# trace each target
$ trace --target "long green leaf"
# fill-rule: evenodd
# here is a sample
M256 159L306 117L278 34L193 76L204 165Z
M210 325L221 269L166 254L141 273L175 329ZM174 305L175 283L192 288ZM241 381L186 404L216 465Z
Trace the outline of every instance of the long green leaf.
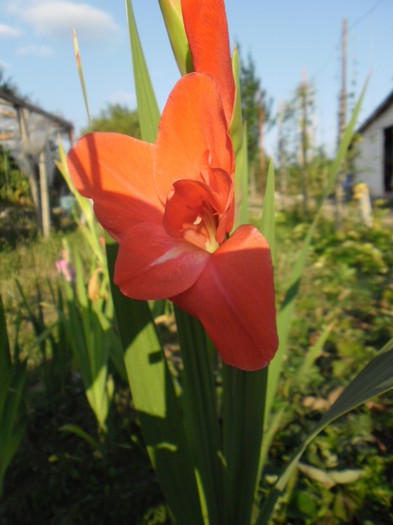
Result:
M265 464L269 449L276 433L279 429L291 419L291 407L290 402L287 400L280 404L280 410L272 416L267 424L265 423L265 429L262 446L260 462L260 475L262 475L262 471ZM293 377L292 380L294 384L299 377L307 377L310 369L317 358L320 354L326 341L328 338L334 325L334 321L324 328L315 344L307 351L303 362L299 369Z
M236 156L236 162L238 162L237 156L242 148L244 135L244 129L242 116L241 99L240 74L240 70L239 53L236 45L232 57L232 69L236 88L234 105L232 119L230 125L230 133ZM245 149L247 152L247 144Z
M303 362L298 371L296 375L298 377L307 377L311 368L315 362L318 357L320 356L324 346L335 324L334 320L325 327L315 343L315 344L310 347L306 354Z
M263 429L265 399L267 375L267 368L253 372L247 372L223 365L223 424L224 456L226 460L228 472L225 489L225 503L227 515L224 523L235 524L246 524L250 523L258 477L259 461Z
M131 0L126 0L126 5L129 31L136 91L138 113L141 130L142 140L149 142L154 143L157 135L160 113L152 85L140 40L136 24Z
M113 283L114 265L118 249L116 244L107 244L107 256L112 288L112 294L119 331L124 350L124 359L135 408L139 416L143 435L147 449L166 499L178 524L202 525L203 521L199 500L194 469L184 430L181 412L173 383L161 345L159 341L149 306L146 301L138 301L126 298Z
M268 170L266 186L264 198L263 214L262 216L261 231L268 242L273 260L273 265L275 262L275 174L273 161L270 161Z
M268 368L254 372L247 372L224 366L223 378L224 382L223 407L224 415L224 455L227 461L228 473L226 484L226 504L228 512L227 519L234 523L250 523L260 469L260 461L263 433L263 428ZM275 237L274 218L275 209L274 204L274 168L272 162L269 167L262 222L262 232L274 252ZM242 146L247 151L246 137Z
M266 420L268 419L277 390L278 384L284 357L287 350L288 340L295 308L295 302L299 289L302 276L305 268L307 256L315 230L322 212L323 205L327 197L333 189L339 170L344 160L351 142L358 116L362 103L367 85L366 84L358 101L349 124L342 138L337 155L330 169L327 184L316 214L312 223L310 226L297 259L281 309L278 316L278 331L280 343L278 351L275 357L269 367L269 377L267 397Z
M201 484L201 499L206 502L209 519L205 521L210 525L220 525L224 522L222 515L224 510L223 499L223 465L220 434L218 422L217 403L214 381L212 361L216 354L210 351L205 332L199 321L175 306L175 312L184 370L183 375L183 402L186 434L196 466Z
M271 492L265 502L256 525L262 525L266 524L273 510L278 497L282 494L304 451L310 442L329 424L346 413L371 399L388 391L393 389L393 339L391 339L373 360L366 365L363 369L345 389L336 401L326 413L315 428L305 440L279 479L275 487Z
M191 462L180 410L174 387L161 346L159 342L148 303L127 299L119 293L118 289L112 286L112 294L118 323L125 353L125 363L135 406L140 416L141 424L148 451L167 501L178 523L203 523L198 496L194 467ZM126 4L139 117L142 139L149 142L155 142L158 130L160 114L136 26L131 0L126 0ZM113 271L116 249L113 245L108 245L108 263L113 277Z
M74 258L76 273L76 295L68 283L64 281L64 288L66 296L69 315L64 321L70 345L81 372L87 399L96 417L101 431L106 432L107 428L106 421L109 413L110 401L107 387L108 373L108 360L109 356L108 347L109 336L105 333L111 329L109 323L103 327L97 314L86 292L82 262L79 256L75 253Z
M60 431L65 432L69 432L74 434L81 438L89 444L92 448L98 452L102 452L100 443L96 440L80 427L74 424L66 424L59 428Z
M270 247L273 263L275 262L275 174L273 161L271 161L269 165L265 190L263 210L261 226L261 231L268 242ZM266 393L268 381L269 366L266 369L260 373L261 376L258 394L260 402L266 403ZM264 459L263 449L266 438L263 428L259 430L259 420L258 423L258 431L260 432L261 438L258 460L257 482L262 471ZM261 418L263 424L265 419L265 406L256 416ZM250 399L249 402L253 403L256 400ZM257 488L257 484L255 486L255 491ZM256 494L254 494L255 499Z
M248 223L249 219L248 189L249 181L249 172L247 150L247 134L246 125L244 125L242 130L243 134L243 140L240 148L236 154L235 188L235 218L234 229L236 229L239 225Z
M26 368L24 363L15 363L12 370L10 371L7 396L3 405L0 409L0 497L2 493L4 477L5 472L16 453L22 440L25 431L26 421L26 415L23 408L26 382L27 378Z
M5 314L2 299L0 295L0 386L2 374L6 372L11 366L11 360L9 342L6 324Z
M91 117L90 113L87 93L82 64L77 36L75 28L73 31L73 36L74 50L77 67L78 72L82 91L83 95L86 112L87 113L89 128L91 125Z
M94 214L92 205L90 200L84 197L77 191L69 173L64 148L60 136L58 140L58 145L60 160L57 165L71 192L75 198L83 216L86 221L87 227L78 220L79 227L93 251L99 262L102 269L105 270L106 266L97 230L97 223Z

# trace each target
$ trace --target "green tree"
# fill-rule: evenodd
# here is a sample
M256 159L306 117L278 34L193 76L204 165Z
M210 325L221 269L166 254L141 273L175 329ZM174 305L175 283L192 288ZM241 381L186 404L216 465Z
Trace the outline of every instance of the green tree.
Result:
M91 131L116 132L132 136L136 138L141 138L141 135L137 111L128 109L124 104L108 104L106 108L100 112L99 116L92 119L91 126L82 132L85 133Z
M3 69L0 65L0 92L2 92L5 94L12 95L17 97L21 97L21 96L18 89L11 79L6 77L4 67Z
M0 141L0 201L22 204L30 198L29 184L27 179L23 173L18 168L14 160L9 153L4 148ZM0 67L0 94L11 95L15 97L22 98L18 88L10 78L6 76L4 68ZM0 116L1 121L2 115Z
M261 124L264 129L269 129L273 123L272 114L272 100L261 86L261 80L257 77L255 63L250 53L248 54L246 62L239 53L240 57L240 80L242 107L243 116L247 126L248 152L249 161L251 165L260 161Z
M285 208L287 202L286 197L290 195L302 197L299 201L299 210L304 215L308 214L310 201L315 202L321 194L327 175L327 170L330 162L323 148L316 144L316 98L314 85L305 78L298 85L289 101L281 104L278 117L278 163L276 172L277 178L277 186L281 196L282 204Z

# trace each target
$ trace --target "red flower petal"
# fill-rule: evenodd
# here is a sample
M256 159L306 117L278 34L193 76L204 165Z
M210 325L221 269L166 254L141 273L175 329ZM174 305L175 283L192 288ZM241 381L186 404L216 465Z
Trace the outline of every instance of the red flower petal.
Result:
M264 237L254 227L247 225L239 227L231 238L227 241L213 254L200 277L192 287L180 295L171 298L173 302L199 319L208 333L225 363L244 370L257 370L267 365L273 357L278 347L278 339L276 330L273 270L269 247Z
M222 96L225 114L229 126L232 116L235 93L235 89L230 52L228 29L225 9L224 0L181 0L183 17L187 36L190 45L195 71L212 75L218 83Z
M219 203L219 208L222 210L226 210L233 199L233 178L224 170L219 167L215 167L209 164L208 152L206 151L201 161L200 172L203 180L210 188L212 192L214 192Z
M137 299L164 299L180 293L192 286L198 278L205 267L209 258L210 254L184 241L169 236L161 225L150 223L140 223L130 229L120 244L119 254L116 263L114 280L124 295Z
M71 176L77 189L83 196L93 199L94 203L94 209L98 219L103 226L116 240L120 240L132 225L145 221L161 223L163 213L163 205L158 198L153 176L153 166L156 146L145 143L124 135L112 133L92 133L80 139L77 145L68 153L67 162Z
M199 180L206 183L201 173L205 166L207 153L211 166L222 169L229 175L233 175L234 165L234 153L227 125L217 84L210 76L194 73L185 76L177 83L170 96L162 114L157 141L157 156L155 176L159 197L165 202L174 182L181 179Z

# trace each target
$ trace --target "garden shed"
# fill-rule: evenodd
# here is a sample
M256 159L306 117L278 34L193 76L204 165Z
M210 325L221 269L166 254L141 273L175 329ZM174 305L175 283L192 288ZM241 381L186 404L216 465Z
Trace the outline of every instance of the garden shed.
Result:
M8 151L29 181L31 194L36 210L38 223L44 235L49 235L50 229L50 214L49 189L53 174L56 134L66 135L70 142L73 143L73 125L59 116L50 113L37 106L6 91L0 91L0 145L4 150Z
M356 160L356 178L357 182L364 182L368 185L370 192L373 196L393 196L393 90L365 121L358 130L361 138L358 144L358 154Z

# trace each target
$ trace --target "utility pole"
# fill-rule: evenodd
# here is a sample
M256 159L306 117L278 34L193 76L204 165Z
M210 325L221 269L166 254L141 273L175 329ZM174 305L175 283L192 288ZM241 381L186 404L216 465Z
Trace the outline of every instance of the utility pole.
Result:
M47 159L49 152L49 144L47 139L42 150L39 154L39 160L38 164L39 168L39 174L41 198L40 197L41 207L41 217L42 229L44 237L49 237L50 233L51 224L50 215L50 208L49 191L48 182L47 163Z
M306 71L303 71L302 78L299 91L301 111L300 132L301 137L300 144L300 172L302 193L303 211L304 216L307 216L308 212L308 164L309 142L308 126L309 122L308 108L310 93L310 86L307 79L307 75Z
M338 139L337 141L339 147L341 139L346 127L347 109L347 36L348 28L347 19L343 19L342 26L342 38L341 61L341 88L339 98L338 127ZM343 167L342 166L337 176L335 198L336 196L336 207L335 214L337 227L341 226L343 214L343 207L344 193L343 189L344 179Z
M347 32L348 30L347 19L344 19L342 23L342 47L341 70L341 87L339 100L338 131L338 144L340 144L340 141L346 126L347 108Z

